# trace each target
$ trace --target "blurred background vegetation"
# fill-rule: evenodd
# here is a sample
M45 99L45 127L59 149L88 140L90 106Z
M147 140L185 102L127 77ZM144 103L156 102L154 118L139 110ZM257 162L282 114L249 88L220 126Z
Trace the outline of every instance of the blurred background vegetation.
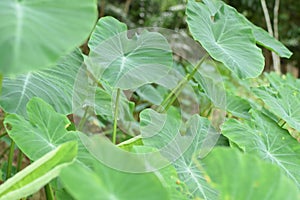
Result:
M176 30L182 30L188 32L185 20L185 8L186 0L98 0L99 10L99 17L109 15L114 17L127 24L129 28L146 27L161 27ZM265 0L272 25L274 29L274 25L273 22L276 11L276 1L278 4L278 39L282 42L294 53L290 60L281 59L281 70L283 73L290 72L299 77L300 59L300 1L296 0ZM225 2L234 7L251 21L255 24L267 30L267 25L262 6L262 0L225 0ZM270 52L264 49L264 53L266 58L266 66L265 70L269 71L273 69L272 65L272 57Z

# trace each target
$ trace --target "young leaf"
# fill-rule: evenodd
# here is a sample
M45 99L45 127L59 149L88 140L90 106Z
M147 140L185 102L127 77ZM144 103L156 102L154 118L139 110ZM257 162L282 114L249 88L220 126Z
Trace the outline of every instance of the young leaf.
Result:
M9 135L16 143L21 150L32 160L36 160L44 155L54 149L61 144L71 140L80 141L78 137L83 137L81 133L77 132L69 132L65 129L70 123L67 117L61 114L55 112L53 108L42 100L38 98L32 98L27 105L27 112L29 119L29 121L26 120L21 116L14 114L8 115L5 119L4 123L6 126Z
M298 142L289 134L287 130L283 129L276 124L273 120L258 112L252 111L252 119L242 123L239 120L231 119L225 122L222 128L222 134L226 136L231 141L235 143L239 148L248 153L250 153L279 166L283 172L295 182L298 187L300 187L300 176L299 172L300 162L300 146Z
M290 200L299 199L299 191L293 182L284 175L277 166L264 162L256 157L248 154L244 154L236 150L228 148L216 148L205 158L201 162L205 167L206 171L208 174L212 185L214 185L220 192L220 199L223 200L251 199L268 200L283 200L281 199Z
M0 32L0 50L0 74L18 74L30 71L49 67L55 63L60 57L69 53L84 42L89 35L97 18L97 5L96 0L86 0L62 1L58 0L44 1L20 1L2 0L0 3L0 17L1 21Z
M172 52L169 44L165 38L161 34L154 32L143 31L142 33L135 33L129 38L124 25L111 17L105 17L100 19L91 37L91 41L89 43L91 50L87 63L92 72L97 79L101 79L113 87L124 89L133 89L148 83L152 83L161 78L169 72L172 66Z
M214 59L221 62L230 70L236 74L239 78L251 78L256 77L261 74L264 66L264 58L260 49L256 46L256 42L253 36L251 29L243 24L239 19L237 15L233 14L228 7L223 5L218 11L212 20L211 14L208 7L204 4L200 2L196 2L195 0L189 0L187 6L186 14L188 15L187 22L191 32L195 40L199 41L200 43Z
M54 107L56 111L60 113L67 114L71 113L72 109L72 95L73 87L78 70L81 67L83 60L81 53L79 49L78 49L71 54L61 58L61 60L55 66L50 69L29 73L25 75L21 75L14 78L5 77L3 81L2 96L1 94L0 103L1 107L8 113L16 113L21 115L26 116L26 105L32 97L39 97Z
M48 153L33 163L11 178L7 180L4 184L0 185L0 200L15 199L19 199L27 196L32 194L36 192L46 184L53 179L58 176L61 170L65 167L71 164L75 157L77 153L77 142L69 142L61 145L52 151Z
M169 198L166 188L163 187L159 180L155 175L150 173L140 174L127 173L115 170L104 165L98 161L94 161L93 170L77 163L75 163L64 170L62 172L60 176L63 184L69 193L76 199L90 199L105 200L109 199L124 200L152 200L161 199L168 200Z

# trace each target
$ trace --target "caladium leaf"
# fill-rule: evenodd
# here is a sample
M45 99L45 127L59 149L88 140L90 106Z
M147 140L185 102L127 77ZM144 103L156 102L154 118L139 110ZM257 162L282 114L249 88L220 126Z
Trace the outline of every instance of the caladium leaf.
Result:
M257 112L253 111L251 120L247 120L243 123L235 119L231 119L225 122L222 128L222 134L226 136L231 141L235 143L239 148L248 153L250 153L279 166L283 172L295 182L298 187L300 187L300 176L299 172L300 162L300 146L298 142L290 135L288 131L278 126L276 122L262 114Z
M125 25L110 17L105 17L100 19L92 35L89 44L91 46L91 50L87 62L89 69L95 76L113 87L124 89L134 89L147 83L152 83L166 75L170 70L173 64L172 57L172 52L169 43L160 33L144 31L140 33L135 33L131 32L127 33L127 29ZM130 33L133 35L129 37ZM108 26L107 24L112 24Z
M196 115L189 120L185 127L186 131L180 134L180 130L182 130L181 124L181 118L176 109L171 108L167 114L160 114L150 110L146 110L141 113L141 129L143 142L145 146L150 146L159 149L162 155L172 162L176 169L177 170L180 181L184 183L187 187L191 196L195 198L210 199L216 199L217 192L210 187L204 177L203 172L198 169L193 162L192 159L194 152L199 152L199 156L205 156L211 149L215 145L219 135L210 124L206 118L203 118Z
M74 164L63 170L60 176L63 184L69 193L76 199L92 199L105 200L109 199L122 200L136 200L141 199L150 200L163 199L167 200L170 199L166 188L164 188L157 177L152 173L138 174L121 172L111 168L104 165L98 161L95 161L93 165L93 170L77 163Z
M260 49L256 45L255 39L252 33L252 29L246 26L238 19L236 15L231 12L229 7L223 5L214 16L213 20L208 7L204 3L193 0L189 0L187 6L186 14L188 15L187 21L189 28L195 40L199 41L200 43L214 59L221 62L230 70L236 74L239 78L251 78L256 77L262 72L264 65L264 58Z
M300 91L294 87L287 84L286 84L279 86L278 90L273 90L272 88L264 87L254 88L253 91L255 95L262 99L264 103L268 106L269 110L282 119L286 121L286 123L296 130L300 131Z
M54 64L60 57L69 53L84 42L89 35L97 19L97 0L92 0L80 1L82 0L66 1L55 0L47 1L32 1L2 0L0 3L0 20L1 18L0 33L1 36L0 41L0 74L18 74L30 71L49 67Z
M36 192L45 185L53 179L57 177L62 169L67 166L71 164L77 154L77 142L73 141L74 142L68 142L61 145L56 148L43 156L21 171L1 185L0 186L0 200L15 199L19 199L30 195Z
M29 73L24 75L20 75L13 78L5 77L3 81L2 96L1 94L0 103L1 107L8 113L16 113L21 115L26 116L26 105L32 97L40 97L45 101L53 106L57 112L65 114L71 113L72 109L72 92L75 79L77 73L82 64L83 60L81 53L79 49L67 56L61 58L61 60L54 66L50 69Z
M55 149L59 145L68 141L78 141L80 150L79 156L85 159L84 151L84 147L80 142L79 137L84 137L84 134L79 132L69 131L69 132L65 129L71 124L67 117L61 114L55 112L53 108L48 104L42 100L38 98L33 98L27 105L27 112L29 119L28 121L23 117L19 115L13 114L8 115L5 119L4 123L8 132L9 136L13 139L19 148L32 160L36 160L44 155L49 152Z
M265 162L249 154L244 154L235 149L225 148L215 148L209 155L200 162L204 167L209 177L210 182L220 191L220 196L218 199L224 200L233 199L249 199L270 200L268 199L280 200L285 199L290 200L299 199L300 192L293 182L284 175L277 166Z

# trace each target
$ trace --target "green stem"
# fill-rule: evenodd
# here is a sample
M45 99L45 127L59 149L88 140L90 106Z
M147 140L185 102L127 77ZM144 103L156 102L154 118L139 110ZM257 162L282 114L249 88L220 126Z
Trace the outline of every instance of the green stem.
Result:
M173 103L186 85L193 77L205 60L209 55L207 54L205 55L204 55L196 65L191 73L187 74L178 84L171 92L161 104L160 108L158 111L158 112L162 112L167 110Z
M53 192L51 187L49 183L43 188L45 189L46 199L49 200L55 200Z
M124 145L128 145L135 142L140 139L142 139L142 136L140 135L138 135L125 141L118 144L117 146L119 146L119 147Z
M11 177L12 169L12 165L14 154L15 142L11 139L10 149L9 153L8 162L7 168L6 179L9 179Z
M79 123L78 128L79 131L82 131L82 129L87 119L88 111L88 107L89 109L88 105L86 108L85 106L84 114Z
M91 78L93 82L97 84L97 87L104 89L104 88L99 80L94 76L92 72L87 69L85 70L87 70L87 74L89 78Z
M19 151L17 161L17 172L19 172L20 171L22 166L23 156L24 155L22 151L20 149Z
M116 144L116 140L117 128L118 112L119 108L119 102L120 94L120 90L118 87L117 92L117 94L115 103L114 116L113 132L113 136L112 138L113 144Z

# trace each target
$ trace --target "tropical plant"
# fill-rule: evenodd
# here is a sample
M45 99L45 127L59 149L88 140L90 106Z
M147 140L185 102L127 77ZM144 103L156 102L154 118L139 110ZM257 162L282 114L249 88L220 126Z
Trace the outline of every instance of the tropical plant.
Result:
M7 159L1 158L1 173L3 182L0 186L0 199L26 199L44 187L46 199L120 199L124 200L147 199L205 199L209 200L222 199L300 199L300 177L298 170L300 163L300 147L298 142L300 129L299 93L300 81L290 75L279 75L275 73L262 73L264 66L264 58L258 45L267 48L282 57L289 58L292 54L287 48L262 29L254 25L232 7L219 0L188 1L186 7L187 24L195 43L199 45L198 61L188 62L180 59L173 52L174 42L156 29L128 30L125 24L110 16L100 18L92 31L96 18L96 1L61 2L56 0L42 1L13 1L5 0L0 3L1 34L0 43L2 48L0 72L4 75L0 103L3 113L3 126L0 138L10 152L2 151L2 157L7 155ZM88 41L89 53L85 56L78 47L92 32ZM16 148L19 156L14 155ZM23 170L22 163L27 165Z

